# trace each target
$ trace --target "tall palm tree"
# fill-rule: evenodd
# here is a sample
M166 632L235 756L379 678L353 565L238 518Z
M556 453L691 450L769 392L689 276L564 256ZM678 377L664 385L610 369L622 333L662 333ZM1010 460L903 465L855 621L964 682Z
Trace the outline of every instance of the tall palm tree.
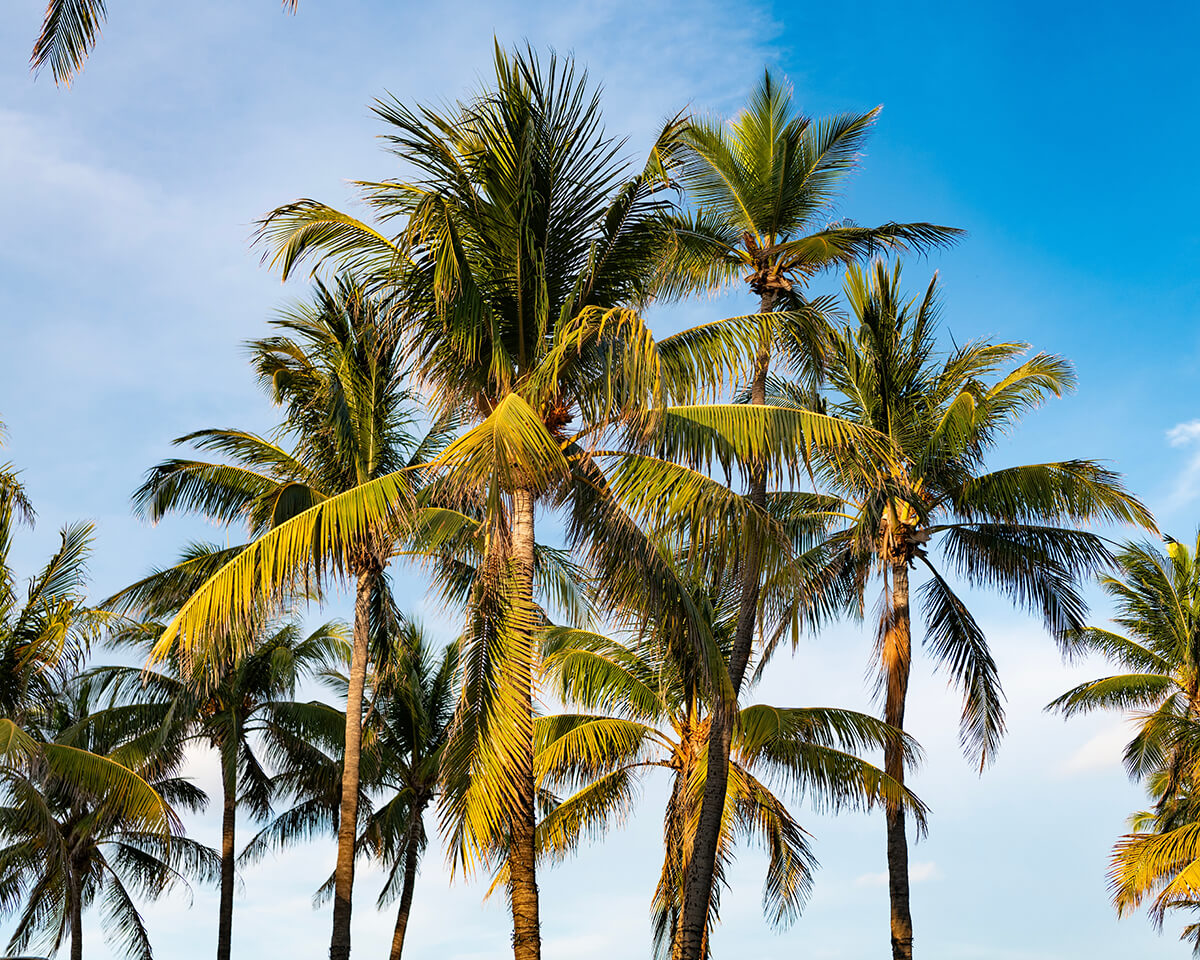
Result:
M843 185L860 165L861 149L880 109L813 120L796 110L790 87L767 71L741 113L731 120L692 118L682 133L679 180L685 188L693 209L672 219L673 245L665 261L664 291L675 295L745 285L756 298L762 318L747 385L750 404L765 405L772 362L779 356L797 374L809 380L819 375L823 337L833 305L830 298L807 299L805 289L814 276L832 267L853 262L880 248L925 249L954 241L962 231L929 223L888 223L871 228L831 220ZM717 830L724 805L724 778L720 772L708 780L696 849L689 865L689 895L677 957L698 960L699 941L715 864ZM748 531L741 549L741 613L728 667L735 698L743 681L753 639L762 581L763 540ZM726 770L735 717L732 711L717 711L713 719L709 766L716 771ZM761 511L766 507L769 466L760 460L746 463L747 498Z
M274 790L270 768L281 761L294 766L312 759L304 736L312 730L345 724L339 712L322 703L293 701L299 683L345 658L349 648L344 627L334 620L305 635L296 622L262 624L253 640L236 644L250 650L214 670L189 670L178 655L168 658L163 671L120 666L95 668L87 673L99 693L107 696L111 705L96 716L98 721L140 724L143 731L138 742L154 745L176 738L209 746L218 754L222 784L222 812L217 960L230 960L236 856L236 820L240 809L261 820L270 813ZM162 626L145 623L120 635L121 645L147 655Z
M259 536L337 495L380 477L390 477L388 492L397 504L410 501L422 478L421 464L437 453L454 421L442 419L421 436L416 400L408 385L394 325L385 317L385 308L352 280L343 276L331 287L317 282L312 304L302 304L273 322L281 334L250 343L253 362L263 384L287 413L275 438L232 429L201 430L179 440L226 456L223 462L173 458L154 467L134 498L137 508L154 521L171 510L192 509L220 522L246 522L251 536ZM345 720L345 754L333 918L335 957L348 951L359 786L358 773L364 684L367 672L370 636L381 631L391 605L385 571L394 547L389 505L380 518L351 532L333 566L355 584L354 629ZM239 554L236 547L217 554L186 558L176 571L191 583L191 564L198 575ZM254 639L253 632L235 628L228 635L233 641Z
M305 259L354 271L390 303L418 381L432 394L438 414L460 416L468 428L430 464L436 478L420 501L408 499L404 473L382 477L315 506L257 540L201 589L165 632L159 646L200 643L206 625L231 622L294 578L345 567L352 532L390 522L423 549L469 539L477 557L462 657L464 691L446 755L447 785L443 806L455 863L470 869L502 850L508 862L516 960L533 960L541 954L534 848L533 708L542 613L535 599L537 507L564 507L569 541L596 572L604 601L678 599L699 649L705 629L669 564L611 493L609 456L635 443L668 451L689 446L728 458L789 456L801 440L846 439L850 432L809 413L737 404L664 406L667 398L695 397L698 369L711 380L740 365L723 347L742 345L758 325L737 321L655 342L637 307L653 291L678 123L669 123L645 167L631 175L616 158L621 145L602 130L598 98L572 64L552 58L545 66L529 51L509 57L497 48L495 87L444 114L388 101L375 109L390 126L388 139L414 179L365 185L366 196L384 221L375 226L312 200L279 208L262 223L262 238L287 277ZM387 235L392 218L404 221L398 234Z
M454 714L458 661L458 646L451 644L438 657L418 625L408 622L397 659L378 674L372 687L373 722L370 727L379 768L374 787L393 794L364 824L363 836L374 857L388 866L388 878L379 899L380 906L394 900L399 903L388 960L401 960L419 862L427 842L423 816L440 789L442 759Z
M136 904L136 897L154 898L191 876L204 881L215 879L219 870L217 852L184 837L174 810L200 808L206 795L178 773L184 759L180 740L167 740L150 752L113 736L121 727L91 716L93 697L86 681L62 690L37 718L38 733L47 744L104 758L132 769L172 807L170 833L147 828L143 818L127 816L126 804L110 791L81 788L77 779L63 779L47 765L36 765L24 772L7 769L3 776L6 805L0 807L0 910L8 914L19 911L8 949L16 952L43 943L56 952L69 937L71 960L83 960L82 912L94 903L102 903L101 922L110 945L121 955L146 960L153 956L148 934Z
M106 0L49 0L40 32L35 42L30 61L31 67L36 73L49 64L56 84L69 86L74 77L82 70L84 62L94 47L98 36L107 17ZM282 0L283 6L294 13L298 6L298 0Z
M388 960L401 960L420 860L427 844L424 814L440 792L441 766L455 708L459 648L453 643L437 654L420 625L404 617L392 645L393 655L376 667L368 679L367 710L364 722L363 789L383 802L363 818L358 843L360 853L371 856L385 868L386 879L378 899L379 908L394 902L399 903ZM326 818L329 805L321 802L329 778L319 772L297 771L286 779L301 802L260 834L249 854L254 857L309 834ZM343 674L330 672L325 678L341 691L347 681ZM323 897L332 886L332 878L317 896Z
M539 853L558 859L628 814L643 779L657 769L669 771L671 790L664 821L664 861L653 904L656 957L668 957L676 947L686 885L686 863L691 852L707 773L706 750L714 703L703 668L689 646L648 631L629 644L584 631L556 627L547 634L545 667L562 702L588 711L540 718L537 723L539 784L547 794L570 790L566 799L548 799L549 808L539 826ZM854 711L825 708L784 708L758 704L740 707L728 772L729 788L721 822L716 885L711 888L704 935L704 954L718 918L719 896L739 837L760 841L770 854L763 894L764 913L774 925L794 921L810 891L816 861L806 833L768 783L785 784L820 810L869 807L886 799L905 805L923 820L924 805L882 771L856 754L893 745L910 758L918 753L914 743L881 721ZM736 625L737 593L727 589L713 610L719 647L727 653Z
M392 290L403 290L403 309L396 315L421 379L444 414L456 413L475 426L444 452L437 486L444 502L480 510L478 563L464 652L465 692L448 755L455 765L447 802L457 861L469 868L493 848L493 836L509 833L515 956L538 957L540 941L533 853L534 809L532 715L538 617L533 597L535 504L564 498L587 465L582 443L611 420L623 418L647 391L650 338L638 315L619 306L637 296L649 269L647 217L658 209L662 180L653 161L640 176L628 179L614 155L620 147L600 129L598 101L572 67L553 60L545 69L530 55L509 58L497 51L495 89L444 117L391 102L377 105L397 154L418 170L418 182L374 185L368 197L386 216L405 216L407 228L397 239L317 203L303 201L277 211L264 223L264 236L276 247L286 275L308 252L335 257Z
M1090 625L1067 635L1066 642L1072 655L1098 654L1125 672L1082 683L1055 699L1047 708L1070 717L1102 709L1135 715L1136 733L1124 751L1125 766L1131 778L1145 782L1155 802L1153 809L1134 816L1134 832L1122 838L1115 847L1111 877L1115 904L1123 914L1150 899L1151 917L1160 927L1168 909L1194 909L1200 896L1200 808L1195 800L1200 775L1200 535L1193 548L1167 537L1165 552L1150 543L1130 543L1116 556L1117 572L1100 577L1102 587L1116 605L1115 630ZM1199 928L1191 924L1183 937L1196 939Z
M1042 353L1016 364L1026 344L976 341L940 353L936 342L937 302L936 277L921 296L905 299L900 290L900 267L877 262L870 270L849 269L845 286L854 321L831 336L825 368L831 392L821 400L832 414L870 426L890 439L897 452L891 468L883 472L848 455L826 459L817 469L827 491L842 498L849 525L830 540L829 578L842 581L862 611L868 586L877 577L882 589L877 637L879 690L884 700L884 720L902 730L912 658L911 569L920 568L928 577L918 589L927 649L964 694L959 738L966 753L983 768L992 758L1004 729L1001 687L985 634L940 569L946 569L966 582L1000 591L1020 607L1041 616L1054 637L1082 627L1085 608L1079 580L1110 560L1104 540L1081 525L1114 522L1154 529L1148 510L1123 487L1118 476L1092 460L1069 460L986 470L986 458L1000 436L1011 432L1026 413L1074 386L1072 370L1064 359ZM912 940L904 808L890 804L887 814L893 957L911 958ZM896 781L904 782L905 760L897 749L886 750L885 769ZM813 403L808 390L784 389L798 404Z

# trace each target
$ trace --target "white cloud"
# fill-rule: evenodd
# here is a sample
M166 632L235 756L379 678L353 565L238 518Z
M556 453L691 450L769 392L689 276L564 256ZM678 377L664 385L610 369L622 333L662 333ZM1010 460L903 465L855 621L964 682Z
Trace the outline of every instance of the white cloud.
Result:
M914 862L909 864L909 883L914 885L931 880L940 879L941 873L935 862ZM888 882L888 874L884 872L863 874L856 878L855 885L861 887L873 887L886 886Z
M1078 775L1120 768L1123 751L1131 735L1127 725L1123 723L1109 727L1092 737L1070 755L1063 765L1062 774L1066 776Z
M1180 423L1166 431L1166 438L1170 446L1187 450L1189 454L1188 460L1177 478L1169 502L1172 507L1180 506L1193 500L1200 492L1200 418Z
M1178 424L1167 431L1166 436L1171 446L1184 446L1192 443L1200 438L1200 418L1188 422Z

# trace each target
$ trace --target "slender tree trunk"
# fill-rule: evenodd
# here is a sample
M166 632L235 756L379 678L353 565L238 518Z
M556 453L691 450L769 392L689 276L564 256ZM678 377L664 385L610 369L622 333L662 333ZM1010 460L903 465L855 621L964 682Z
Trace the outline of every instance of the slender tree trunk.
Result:
M405 857L404 878L390 954L388 960L400 960L402 953L406 930L410 912L419 858L419 846L417 842L418 827L423 811L423 805L419 805L415 810L414 816L410 822L407 847Z
M679 934L673 952L674 960L701 960L705 953L707 917L714 879L715 861L726 799L732 734L736 720L737 700L752 648L761 584L762 545L757 537L751 535L746 537L742 564L738 620L728 666L733 694L732 702L714 704L708 743L707 777L691 856L688 861ZM769 342L763 344L756 358L751 385L750 402L756 405L765 405L770 356ZM766 465L751 463L748 472L748 499L757 508L766 509ZM759 313L769 313L775 306L775 294L768 292L761 296Z
M230 960L235 872L237 790L235 765L233 771L223 771L223 805L220 892L217 960Z
M689 705L687 717L680 734L680 764L675 776L668 808L672 812L665 827L667 834L667 857L672 855L672 838L674 842L677 861L675 865L678 885L675 916L672 924L670 945L671 955L675 955L682 936L683 905L686 901L689 863L694 845L694 836L689 836L688 825L691 819L687 804L692 795L691 784L695 764L696 748L693 740L696 736L696 713L693 705Z
M369 636L371 599L377 572L373 564L367 563L358 571L356 589L352 652L346 710L344 760L338 834L338 848L334 879L333 927L330 950L330 960L349 960L351 944L351 915L356 843L363 699L369 652Z
M521 692L523 714L528 716L527 728L523 732L519 767L514 773L518 789L511 827L511 845L509 853L510 893L512 911L514 960L540 960L539 903L535 859L536 796L533 764L534 758L533 729L533 690L536 653L531 636L528 654L519 665L523 675L517 678ZM518 611L519 616L533 615L532 583L534 558L534 495L526 489L513 492L513 506L510 559L519 592L515 601L524 608ZM532 631L533 623L521 623L519 629Z
M885 711L885 721L902 731L911 663L911 622L909 606L909 575L907 563L902 561L892 565L891 605L883 645L883 665L887 685ZM891 912L891 939L893 960L912 960L913 929L911 920L906 817L903 807L896 803L889 803L886 810L888 871ZM885 772L900 784L904 784L905 772L902 750L899 744L890 744L885 750Z
M82 960L83 952L82 907L82 885L77 871L73 865L68 867L69 871L68 884L69 911L71 928L70 955L71 960Z

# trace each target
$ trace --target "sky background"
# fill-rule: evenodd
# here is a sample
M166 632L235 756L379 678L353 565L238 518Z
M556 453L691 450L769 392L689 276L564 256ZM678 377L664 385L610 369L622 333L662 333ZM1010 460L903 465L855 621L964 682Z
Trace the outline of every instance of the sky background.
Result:
M493 39L574 53L603 87L608 130L629 136L629 158L640 157L661 119L685 107L732 114L767 65L787 75L809 114L885 107L839 213L862 223L920 219L965 227L971 235L959 248L906 266L914 291L940 269L948 334L1025 340L1075 361L1081 388L1035 415L998 449L994 465L1073 457L1103 458L1122 471L1176 538L1192 537L1200 514L1200 407L1193 387L1200 362L1200 199L1194 182L1200 81L1194 67L1195 4L899 4L464 2L419 5L378 0L304 0L293 18L273 0L112 0L103 41L69 92L25 68L42 0L9 0L0 6L0 415L39 516L35 530L20 530L14 557L25 575L54 548L58 526L82 517L99 524L93 586L100 597L170 559L187 538L224 536L187 519L147 527L127 507L146 467L171 454L169 439L202 426L269 427L275 414L256 388L241 347L304 282L281 286L248 245L254 219L297 196L353 206L350 181L394 174L368 103L388 91L409 104L468 95L489 72ZM1040 708L1075 682L1104 672L1101 664L1063 665L1036 623L980 595L972 601L990 636L1008 693L1010 732L996 765L979 778L957 751L957 696L919 662L910 698L909 725L930 757L911 783L932 809L931 834L912 851L916 942L922 960L1028 960L1187 956L1173 925L1159 938L1141 916L1118 922L1108 904L1103 874L1110 845L1142 798L1119 769L1127 727L1111 716L1065 724ZM819 817L801 811L823 866L802 920L780 935L767 929L758 907L765 858L750 849L739 858L714 944L718 957L865 960L887 955L884 825L880 816ZM649 784L638 815L605 842L541 876L545 955L552 960L631 960L649 955L648 902L659 868L662 785ZM333 865L332 842L320 842L248 870L235 917L235 957L318 957L326 954L328 918L308 902ZM449 881L440 851L432 849L421 872L406 956L469 960L508 956L507 916L501 899L481 905L482 884ZM869 635L849 624L810 639L775 663L755 698L783 705L835 704L868 708ZM216 894L202 890L146 906L158 957L182 960L211 956L215 938ZM355 957L382 956L394 915L374 911L379 876L362 870L355 914ZM750 306L737 299L651 312L658 334ZM436 624L419 577L397 571L401 603ZM190 821L194 836L215 844L220 811ZM197 755L197 779L215 789L215 760ZM88 958L108 960L107 950L89 925Z

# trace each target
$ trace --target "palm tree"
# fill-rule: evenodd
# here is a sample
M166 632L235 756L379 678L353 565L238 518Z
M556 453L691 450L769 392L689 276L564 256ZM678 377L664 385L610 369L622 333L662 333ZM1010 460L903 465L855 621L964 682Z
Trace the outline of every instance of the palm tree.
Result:
M6 493L0 492L0 778L50 775L80 791L109 797L128 821L140 823L144 830L165 833L168 827L167 808L152 786L134 771L112 759L66 743L46 740L39 725L46 712L53 708L64 686L83 664L92 638L113 622L109 614L90 608L86 601L87 566L94 528L89 524L69 524L60 531L60 547L37 574L30 578L22 596L10 560L14 520L32 517L32 509L15 479Z
M1118 522L1153 529L1153 519L1144 506L1124 489L1117 475L1092 460L1068 460L985 471L985 458L1000 436L1012 431L1027 412L1074 386L1072 371L1064 359L1041 353L1013 366L1026 344L976 341L939 353L935 337L937 314L936 277L921 296L905 300L900 291L900 267L877 262L869 271L849 269L845 289L855 321L831 335L826 370L831 392L820 401L836 416L870 426L889 438L898 453L885 473L851 455L825 459L817 471L827 490L843 499L848 526L831 538L828 577L843 583L862 611L866 587L877 575L882 587L877 638L879 689L885 701L884 720L902 730L912 655L910 570L919 564L929 578L918 588L927 650L963 692L960 743L981 769L991 760L1004 728L1001 686L983 631L938 567L942 566L969 583L1001 591L1019 607L1040 615L1054 637L1082 627L1085 605L1078 579L1110 561L1103 539L1079 526L1099 522ZM908 958L913 955L904 808L890 804L887 813L893 957ZM896 748L886 750L885 769L896 781L904 782L905 760ZM809 390L781 387L798 404L814 402Z
M813 120L795 110L790 87L767 71L744 109L734 120L691 118L682 135L679 178L692 204L692 211L672 218L674 244L665 262L664 291L673 294L713 291L744 283L757 298L762 321L754 346L747 398L751 404L765 405L772 361L780 355L794 372L810 380L819 374L823 339L833 305L831 298L806 299L805 289L812 278L832 266L848 264L882 248L923 250L954 241L962 231L927 223L887 223L871 229L831 220L843 183L859 166L862 147L880 109ZM685 908L679 958L698 960L699 940L711 887L725 786L722 772L708 779L696 850L689 867L689 905ZM762 581L763 541L749 531L741 548L741 614L728 668L735 702L751 653ZM733 731L733 712L717 710L713 720L709 767L717 772L726 770ZM746 463L747 499L760 511L766 507L769 465L760 459Z
M1100 710L1135 713L1137 732L1124 751L1125 766L1131 778L1145 781L1155 802L1154 809L1134 815L1134 832L1122 838L1115 847L1111 877L1115 903L1121 913L1134 909L1151 897L1151 917L1160 927L1168 909L1194 909L1200 896L1200 847L1196 844L1200 811L1194 798L1200 778L1200 567L1200 535L1194 548L1166 537L1166 552L1149 543L1129 543L1116 557L1118 572L1101 577L1100 584L1116 605L1115 630L1092 626L1070 632L1065 640L1072 655L1098 654L1125 672L1082 683L1055 699L1047 708L1069 717ZM1184 938L1196 939L1199 928L1192 924L1184 932Z
M363 834L375 857L388 865L388 879L380 897L380 906L398 897L398 907L389 960L400 960L408 923L419 861L427 842L423 815L439 791L442 760L454 712L458 659L457 645L449 645L437 656L417 624L407 623L400 658L377 677L373 685L372 708L377 718L371 727L379 764L378 787L394 792L392 798L365 821Z
M547 633L545 667L562 702L588 712L540 718L537 723L539 783L544 792L572 791L564 800L553 799L539 827L539 852L557 859L628 814L643 779L657 769L669 771L671 790L664 821L664 861L653 904L656 957L670 956L678 936L690 855L707 773L706 750L714 703L703 671L689 647L647 631L630 645L580 630L556 628ZM815 860L806 833L768 783L784 783L822 810L869 807L885 799L905 805L922 821L924 806L885 773L855 754L891 745L910 758L918 753L914 743L876 718L852 711L826 708L784 708L758 704L740 707L728 772L729 785L718 847L717 882L711 890L703 940L706 947L718 918L719 896L739 838L760 841L770 854L762 901L768 921L779 926L794 921L810 891ZM736 624L737 594L727 589L714 610L719 646L727 653Z
M428 842L423 816L440 791L441 766L454 712L458 667L458 646L452 643L438 655L419 624L404 617L392 642L393 655L378 665L368 679L367 710L364 722L363 783L368 794L387 798L363 819L357 847L385 866L386 879L377 904L399 903L388 960L401 959L420 859ZM311 829L313 819L306 819L301 830L298 821L281 818L278 830L260 835L259 844L280 846ZM315 814L320 808L323 778L300 772L289 781L296 786L304 784L302 805ZM341 690L347 681L341 674L330 674L326 677Z
M49 64L56 84L69 86L74 77L81 71L85 60L93 48L107 16L106 0L49 0L41 29L31 55L31 68L36 72ZM282 0L283 6L294 13L298 6L298 0Z
M143 818L129 816L122 798L109 790L81 789L77 780L58 777L50 766L35 765L25 772L4 770L5 805L0 807L0 910L10 915L20 909L8 949L18 951L43 943L55 952L69 936L71 960L81 960L83 948L82 912L94 903L102 903L101 922L110 945L123 956L150 960L152 953L148 935L135 901L136 897L154 898L191 875L203 881L215 879L219 870L217 853L183 836L173 809L198 809L207 800L202 791L177 774L184 758L180 740L166 740L151 752L113 735L122 727L91 716L92 694L87 681L74 683L37 717L38 734L49 745L108 759L110 763L129 767L172 807L170 833L147 828Z
M699 650L705 628L670 565L613 495L609 484L612 456L637 443L661 453L690 448L695 456L789 458L799 442L845 441L851 433L807 412L732 404L663 406L740 366L734 353L758 326L745 318L655 342L636 307L652 293L678 123L669 123L645 167L633 176L615 159L621 147L601 127L598 97L572 65L553 58L544 67L529 50L510 58L497 49L495 88L443 115L389 101L375 108L391 128L388 139L415 179L366 185L366 196L385 222L377 227L308 199L279 208L262 223L262 235L286 277L306 258L354 272L390 303L416 378L433 395L439 416L460 416L469 428L429 464L436 477L419 503L411 499L405 473L385 476L317 505L255 541L196 594L164 634L159 647L200 642L205 629L244 617L251 597L266 598L297 578L345 568L352 532L387 524L416 551L468 544L477 558L463 643L463 692L447 752L443 808L455 864L471 870L501 849L508 860L516 960L533 960L541 954L534 849L533 708L542 613L535 600L537 507L564 507L568 539L595 573L605 603L675 601ZM386 235L391 218L404 220L399 235Z
M1151 778L1151 793L1158 801L1154 809L1136 813L1130 818L1131 832L1118 840L1114 847L1109 870L1110 889L1119 914L1124 915L1147 903L1150 918L1156 929L1162 930L1168 912L1184 910L1194 913L1200 910L1200 812L1191 785L1172 796L1162 794L1166 776ZM1200 955L1200 923L1190 923L1181 932L1180 939L1193 941L1193 955ZM1190 740L1193 765L1200 731L1193 721L1187 721L1188 730L1178 732Z
M405 617L393 626L397 635L390 641L391 657L379 658L367 681L367 706L364 722L360 803L365 811L356 848L360 856L371 856L382 864L388 873L377 904L381 907L398 900L398 910L389 957L394 960L401 958L420 859L427 844L423 815L440 790L441 761L454 711L458 653L457 645L447 646L438 657L420 626ZM274 790L291 796L295 803L276 817L251 840L239 859L254 863L266 855L322 833L336 833L340 790L340 745L328 736L317 736L312 753L288 765L272 780ZM322 680L343 695L349 680L340 670L326 670ZM313 898L317 904L331 896L336 880L332 875ZM386 797L378 808L373 808L372 798Z
M253 640L235 644L250 651L214 670L189 670L178 655L168 658L164 672L119 666L95 668L86 674L112 705L96 716L102 722L138 723L143 731L138 741L157 744L173 738L204 744L218 753L222 779L222 822L217 960L230 959L236 855L236 819L240 808L261 819L269 815L274 791L268 758L295 766L312 759L305 735L312 730L345 724L339 712L322 703L293 701L298 683L344 658L349 648L344 627L334 620L305 635L296 621L261 625ZM121 644L147 655L162 626L147 622L120 635Z
M278 247L285 274L309 251L336 257L390 289L404 291L398 319L419 377L436 398L439 412L479 424L444 451L437 488L442 501L480 514L480 523L471 525L481 555L464 652L465 692L450 750L456 771L448 797L457 861L470 868L492 848L492 837L510 831L515 955L536 958L540 949L533 853L532 697L535 672L534 513L537 501L561 499L587 465L581 442L609 421L623 417L647 391L649 336L638 315L617 306L636 295L647 271L648 216L657 209L661 180L653 163L638 178L626 179L614 157L619 146L599 128L598 102L572 67L552 61L546 71L530 55L511 59L497 52L496 90L442 118L431 111L413 113L398 103L378 104L377 111L392 126L394 150L420 172L420 183L375 185L369 197L386 216L406 215L408 227L398 240L322 205L303 201L277 211L264 223L264 235ZM580 415L581 431L565 430Z
M275 438L229 429L203 429L178 440L227 456L225 462L173 458L154 467L134 497L137 508L153 521L176 509L192 509L220 522L246 521L251 537L259 536L333 497L380 477L392 477L387 490L396 503L411 501L422 475L420 465L437 453L453 420L438 421L422 438L417 432L416 398L406 384L407 370L401 361L395 327L384 317L384 308L351 279L342 276L331 289L318 281L312 303L298 306L273 323L283 334L250 343L253 361L262 382L287 414ZM335 953L348 950L357 815L361 721L370 636L380 631L390 603L385 569L393 551L389 505L378 520L352 531L334 565L355 583L354 627L345 724L345 755L333 919ZM190 555L171 573L193 586L240 550ZM254 633L239 626L228 633L233 642L254 640Z

